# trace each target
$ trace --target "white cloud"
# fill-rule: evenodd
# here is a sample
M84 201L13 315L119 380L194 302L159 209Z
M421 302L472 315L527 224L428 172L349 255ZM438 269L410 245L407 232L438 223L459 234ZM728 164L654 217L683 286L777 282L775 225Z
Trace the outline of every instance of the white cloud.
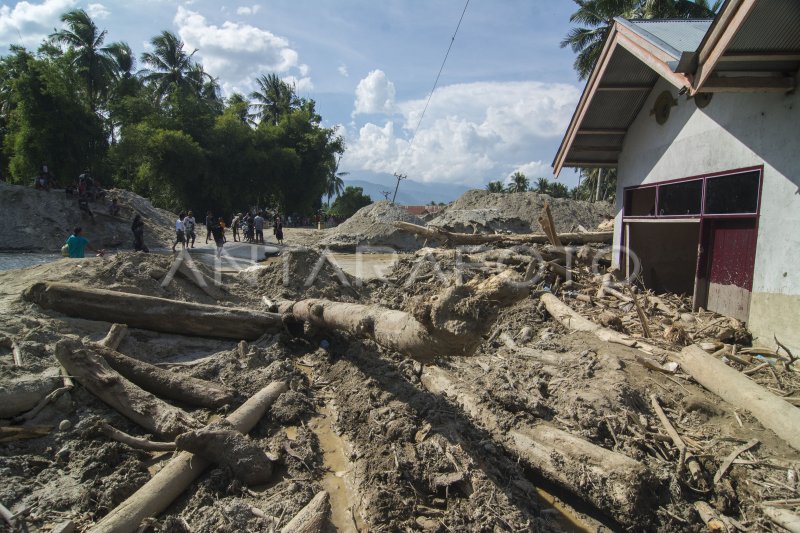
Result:
M337 69L340 75L344 77L349 77L349 72L348 74L347 66L343 64L341 64Z
M261 7L260 5L254 5L252 6L241 6L237 8L236 13L239 15L252 15L258 13Z
M290 85L294 85L296 92L305 91L309 91L313 90L314 86L310 78L304 77L299 78L294 76L287 76L282 78L282 80Z
M102 4L98 3L90 3L87 7L86 11L89 16L93 19L106 19L110 15L110 11Z
M45 0L41 3L33 3L25 1L19 2L12 8L4 4L0 6L0 43L17 44L34 49L53 31L54 27L60 27L60 14L74 8L76 0Z
M210 24L202 14L179 6L174 21L178 29L178 33L189 51L197 49L205 70L222 81L222 87L226 94L235 91L247 93L253 88L255 79L261 75L274 72L283 78L290 77L298 80L298 85L312 86L308 73L309 69L307 65L300 64L298 53L289 46L288 40L258 27L248 24L226 21L219 25ZM294 74L295 69L299 75Z
M348 132L346 153L343 162L349 169L388 173L400 171L419 181L438 181L480 186L491 180L502 180L518 169L531 178L551 175L549 164L533 158L539 154L550 155L567 125L580 94L578 87L566 84L531 82L485 82L453 85L437 89L412 144L410 140L425 104L425 99L399 102L394 106L402 116L402 125L389 120L382 125L368 123ZM357 89L356 102L362 97Z
M365 113L375 113L392 114L395 109L395 98L396 92L394 84L389 80L384 72L378 69L370 72L366 77L359 81L356 90L356 95L353 115Z

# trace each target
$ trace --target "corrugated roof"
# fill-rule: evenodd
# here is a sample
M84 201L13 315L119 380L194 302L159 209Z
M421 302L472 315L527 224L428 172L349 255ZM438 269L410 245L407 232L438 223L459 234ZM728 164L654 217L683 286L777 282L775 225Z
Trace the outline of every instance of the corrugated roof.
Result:
M690 19L628 20L617 17L617 21L634 31L653 44L678 59L683 52L693 52L697 49L713 20L709 19Z
M742 27L726 50L726 53L742 53L767 51L772 53L789 52L797 52L800 48L800 0L772 0L758 3Z

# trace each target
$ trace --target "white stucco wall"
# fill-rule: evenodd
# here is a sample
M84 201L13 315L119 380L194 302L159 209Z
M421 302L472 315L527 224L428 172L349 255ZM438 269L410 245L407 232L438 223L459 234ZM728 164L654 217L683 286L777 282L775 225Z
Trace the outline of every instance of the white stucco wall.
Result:
M698 109L693 101L678 95L673 87L661 79L627 133L618 165L617 207L614 244L620 244L623 191L625 187L764 164L762 195L749 326L761 343L772 344L773 332L783 343L800 350L800 100L799 95L741 93L715 94L706 109ZM665 125L659 125L650 113L656 98L665 89L679 100Z

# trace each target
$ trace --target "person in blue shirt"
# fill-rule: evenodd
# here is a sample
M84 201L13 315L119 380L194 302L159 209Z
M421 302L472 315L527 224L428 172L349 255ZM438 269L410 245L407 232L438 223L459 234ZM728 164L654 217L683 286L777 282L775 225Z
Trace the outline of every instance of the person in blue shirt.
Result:
M102 250L97 250L90 245L88 239L82 236L82 227L75 227L73 234L65 241L69 249L69 258L85 258L84 253L86 248L92 251L96 251L102 255Z

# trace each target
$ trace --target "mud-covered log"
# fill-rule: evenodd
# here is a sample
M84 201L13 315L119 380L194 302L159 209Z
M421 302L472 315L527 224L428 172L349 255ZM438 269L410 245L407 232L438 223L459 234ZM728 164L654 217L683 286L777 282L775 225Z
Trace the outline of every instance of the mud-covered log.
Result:
M581 438L544 423L533 425L521 421L508 431L476 393L445 370L438 367L425 367L421 377L423 386L432 393L449 396L466 412L468 416L490 432L497 441L503 443L512 453L521 458L528 467L547 480L556 484L625 525L642 527L651 519L652 510L647 500L651 498L656 485L654 476L643 464L623 454L605 449Z
M36 376L30 375L22 376L13 380L3 380L0 384L0 418L11 418L33 409L57 387L61 381L60 375L56 369L48 369Z
M128 326L125 324L113 323L107 334L98 344L111 350L117 351L121 343L128 334Z
M108 365L103 357L82 345L79 341L66 339L56 343L56 357L61 364L79 383L107 404L148 431L170 438L199 427L199 423L182 410L165 402L126 379Z
M145 518L157 515L166 509L212 463L189 452L180 452L148 482L91 528L88 533L131 533L137 530ZM248 433L264 415L270 406L288 387L285 382L273 382L250 398L226 419L237 431Z
M175 441L177 449L190 452L229 469L234 477L249 486L261 485L269 481L273 471L273 464L262 449L247 436L242 434L225 421L219 421L204 428L179 435Z
M161 298L80 286L74 284L39 282L24 291L23 296L28 300L41 306L73 317L93 320L124 323L131 327L176 334L214 338L227 338L237 340L255 340L265 333L279 331L282 326L280 317L276 314L244 309L177 301Z
M691 345L671 357L680 364L681 368L705 388L732 405L748 411L765 427L769 429L795 449L800 450L800 409L768 391L737 370L733 369L695 345Z
M410 232L428 239L443 241L453 245L469 245L506 242L545 244L550 242L547 235L543 234L471 234L451 232L440 228L431 228L400 221L393 222L395 227L401 230ZM613 239L613 232L602 232L574 233L561 233L556 235L563 244L611 243Z
M315 495L309 503L299 512L281 529L280 533L322 533L326 524L331 510L328 492L322 491Z
M436 356L469 356L483 340L481 335L492 322L499 307L515 301L529 294L529 285L513 280L513 271L505 271L483 281L447 288L436 300L421 307L413 313L390 309L377 305L366 305L318 299L308 299L295 302L289 301L278 302L279 312L323 329L340 330L362 338L370 338L383 347L394 350L420 361L429 361ZM470 310L465 310L458 306L462 302L470 302Z
M103 357L110 367L138 386L160 397L195 406L214 408L230 403L234 398L234 393L214 383L189 376L175 373L148 363L135 359L105 347L97 346L94 351Z
M595 323L583 317L576 312L552 294L546 293L540 297L550 315L567 328L572 330L592 332L603 340L629 346L636 346L636 341L624 335Z

